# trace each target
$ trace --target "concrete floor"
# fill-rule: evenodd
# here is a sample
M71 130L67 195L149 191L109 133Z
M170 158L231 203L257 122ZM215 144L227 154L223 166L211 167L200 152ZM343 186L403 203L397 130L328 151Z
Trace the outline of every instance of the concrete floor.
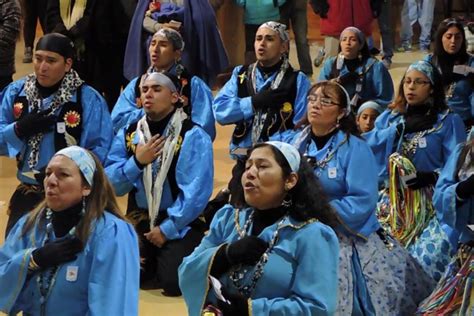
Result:
M214 183L215 192L220 189L226 186L230 176L233 164L228 155L228 144L233 128L232 126L217 126L217 138L214 143L214 166L215 170ZM140 292L140 315L187 315L186 307L182 298L171 298L165 297L157 290ZM3 243L3 234L7 219L6 210L9 199L18 183L15 176L16 170L15 160L4 157L0 157L0 244ZM422 58L421 54L417 51L409 53L396 53L393 59L393 63L390 72L394 81L396 89L404 71L411 62ZM17 46L16 57L17 72L13 78L17 79L33 71L32 64L22 64L23 48L23 44L18 42ZM290 60L296 68L298 64L295 55L296 50L293 42L292 44ZM311 55L316 56L317 45L311 45ZM120 201L122 209L125 209L127 199L121 198ZM314 68L314 78L318 78L319 68Z

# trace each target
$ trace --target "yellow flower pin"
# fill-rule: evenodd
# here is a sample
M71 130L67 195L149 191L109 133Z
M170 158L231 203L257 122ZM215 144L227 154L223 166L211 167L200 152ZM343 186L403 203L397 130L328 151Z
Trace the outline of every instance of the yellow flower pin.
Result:
M132 151L134 154L136 149L136 144L133 143L133 140L135 136L136 132L137 131L135 131L131 133L126 135L126 145L127 149Z
M288 113L292 111L293 109L293 107L291 103L289 102L285 102L283 105L282 110L283 112Z

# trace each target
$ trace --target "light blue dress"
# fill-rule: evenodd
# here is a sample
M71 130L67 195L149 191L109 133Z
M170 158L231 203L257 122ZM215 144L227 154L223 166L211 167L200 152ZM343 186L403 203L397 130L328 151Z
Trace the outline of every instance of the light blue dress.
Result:
M238 83L240 79L238 74L243 66L238 66L233 71L232 76L217 94L214 100L213 105L216 121L222 125L226 125L235 124L241 121L253 122L255 114L250 96L242 98L238 98ZM302 119L306 111L306 99L308 91L310 87L310 82L302 72L298 72L296 83L296 95L293 107L294 114L293 119L293 123L295 124ZM257 92L270 85L277 75L277 71L265 79L262 73L257 68L256 75L256 81L255 85ZM248 148L252 147L252 133L249 132L243 139L236 144L230 141L230 153L237 148ZM283 130L279 133L285 133Z
M268 261L264 267L263 273L250 297L249 306L252 311L252 315L333 315L336 307L337 293L338 241L334 231L329 227L319 222L303 224L287 217L280 228L278 240L269 254ZM209 284L208 278L215 255L220 248L226 244L236 241L239 237L236 227L237 222L242 228L251 213L251 208L236 211L231 205L227 205L218 211L213 219L209 232L192 254L184 259L179 269L180 285L190 316L196 316L200 315L206 301L215 302L215 295ZM265 228L258 237L268 242L279 225L276 223ZM232 293L237 291L229 277L229 273L225 273L220 279L225 288ZM250 282L254 271L253 266L242 267L241 272L245 268L249 270L245 275L244 282Z
M167 212L168 216L160 225L160 229L168 240L183 238L190 229L188 225L200 215L207 203L212 193L213 185L213 152L211 139L203 129L195 124L185 135L181 147L175 170L170 169L169 173L174 171L179 192L176 199L173 198L169 181L165 180L160 207L160 211ZM105 171L118 196L125 195L135 188L137 191L135 195L135 202L140 209L148 209L146 194L143 181L143 170L138 167L133 156L129 155L124 135L126 128L119 131L114 140L107 159ZM138 136L136 133L131 141L134 145L138 143Z
M400 244L389 236L385 236L385 243L377 231L381 228L375 213L378 196L377 185L377 172L375 160L369 146L364 140L353 135L348 136L342 131L336 132L327 142L323 148L319 149L310 137L310 126L295 134L291 141L306 158L315 158L314 172L343 224L337 229L340 245L339 283L337 315L404 315L413 314L419 302L429 294L434 284Z
M113 137L112 123L106 102L98 92L84 83L81 87L82 112L82 129L80 137L80 141L78 145L91 151L98 157L101 162L104 162L112 141ZM18 138L14 130L15 124L13 110L13 104L17 96L25 96L24 87L25 79L21 79L12 83L6 88L0 111L0 148L4 148L8 157L15 158L20 154L26 161L31 151L26 140ZM39 170L46 166L56 151L54 133L52 131L44 134L40 144L39 158L35 170ZM34 184L38 184L36 180L31 176L26 176L32 171L26 162L25 162L17 174L18 179L23 183ZM47 109L54 96L54 94L42 100L41 109ZM72 96L71 102L77 102L77 91ZM59 108L55 114L59 116Z
M408 157L415 166L418 171L430 172L436 170L440 172L448 158L454 150L457 144L466 140L466 134L464 124L460 117L456 114L446 111L438 114L438 119L434 126L435 130L425 135L423 141L419 141L415 149L415 154L410 157ZM394 111L386 110L376 119L375 126L373 130L363 135L367 142L370 146L376 158L378 168L379 180L382 182L388 179L388 159L390 155L396 151L399 146L396 126L402 122L403 116L399 113ZM409 143L417 133L410 133L405 136L404 142Z
M192 121L203 128L214 141L216 134L214 115L212 109L212 93L206 83L197 76L193 76L190 81L191 91L190 103L192 104L192 114L191 112ZM136 99L137 97L135 89L137 82L141 77L133 78L122 92L113 109L111 114L113 125L114 133L118 133L120 129L130 124L138 121L144 114L144 112L142 108L137 107ZM170 72L173 73L175 67L173 67Z
M60 265L46 305L45 315L138 315L139 273L139 265L138 242L137 237L132 226L109 213L105 212L104 216L92 224L92 230L84 249L77 255L77 259ZM0 312L15 314L21 311L28 315L40 315L40 294L37 282L38 272L30 273L28 267L32 252L35 248L41 247L46 234L45 224L44 220L34 226L33 230L22 237L22 232L27 216L24 216L13 228L4 244L0 249ZM68 277L68 272L76 270L75 278Z
M459 144L454 152L449 158L436 184L433 201L437 211L437 216L440 221L452 228L452 232L449 237L454 249L458 248L458 242L465 243L474 240L474 233L466 227L469 224L474 224L474 199L472 196L468 199L462 202L456 202L456 188L460 180L456 172L459 156L465 144Z
M446 162L455 149L456 145L462 142L466 139L464 124L459 116L447 110L437 115L438 119L431 130L417 140L417 135L421 132L406 134L400 142L396 127L404 118L400 113L387 110L378 117L375 123L375 128L370 132L363 134L375 154L379 171L379 182L384 183L389 179L388 167L389 156L408 144L413 144L410 150L400 150L413 164L417 171L430 172L436 171L441 172ZM423 231L417 238L413 244L409 245L408 249L412 255L436 281L440 279L454 251L448 240L452 232L451 228L438 217L433 217Z
M363 82L361 90L359 94L361 99L365 101L373 101L380 105L384 110L392 102L394 91L392 79L384 64L373 58L368 58L364 64L355 70L356 74L363 73ZM337 57L331 57L324 63L318 78L318 81L334 79L331 76L332 67ZM351 99L352 99L356 92L356 81L349 84L345 84L344 87L347 91ZM349 71L346 65L343 65L340 71L340 76L342 77L347 75Z

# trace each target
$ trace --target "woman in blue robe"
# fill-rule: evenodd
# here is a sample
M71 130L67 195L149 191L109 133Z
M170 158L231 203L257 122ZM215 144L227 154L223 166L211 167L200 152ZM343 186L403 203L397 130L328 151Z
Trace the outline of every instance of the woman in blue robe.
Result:
M294 135L292 142L310 163L341 223L337 230L340 246L339 290L337 315L400 315L413 314L418 304L431 290L432 282L404 248L384 232L377 219L375 212L377 200L377 173L375 160L369 146L359 135L351 111L349 95L342 86L334 81L323 81L312 86L308 94L307 119L309 123L302 131Z
M416 170L410 171L412 179L407 180L403 190L419 190L422 197L420 214L425 214L426 223L414 226L418 231L413 238L406 243L411 253L435 279L439 280L453 252L447 238L451 230L449 226L433 217L430 221L431 197L433 187L448 158L455 149L456 145L464 141L466 137L465 128L461 118L447 109L440 75L433 65L425 61L419 61L410 65L401 81L397 97L393 105L393 110L387 110L377 118L374 129L364 135L376 157L380 183L387 183L389 174L388 168L390 154L397 152L401 154L402 159L408 159ZM425 248L429 244L436 244L436 250L432 251Z
M440 220L448 225L453 229L450 240L455 250L457 249L459 243L467 243L474 240L474 230L467 225L474 225L474 140L472 139L465 143L459 144L453 153L449 158L441 173L436 185L433 200L437 211L437 215Z
M446 97L446 102L449 108L460 116L468 129L474 124L474 57L467 52L465 32L462 22L454 18L450 18L441 22L438 28L435 38L434 50L433 54L426 56L425 60L430 62L435 65L443 76L443 81Z
M348 27L342 32L340 36L339 55L328 59L324 64L321 70L318 80L325 80L336 79L346 90L349 94L351 101L352 111L356 113L360 105L367 101L375 101L382 109L386 109L393 97L394 91L392 79L384 64L375 58L371 57L364 34L355 27Z
M333 315L336 307L337 288L338 248L337 238L330 226L337 221L308 165L293 146L279 142L267 142L255 146L251 151L241 178L246 207L237 210L228 204L218 211L211 224L210 231L192 254L184 259L179 269L180 283L190 316L200 315L203 309L211 310L217 307L226 315ZM210 284L210 277L217 279L222 286L222 292Z
M26 315L138 315L139 269L138 240L132 226L126 222L120 214L113 190L107 179L98 159L91 152L76 146L72 146L61 150L50 161L46 169L45 187L46 197L36 210L25 216L14 226L0 251L0 312L15 315L21 311Z
M141 287L163 288L166 295L177 296L181 294L178 285L177 269L183 258L191 253L201 240L203 233L199 217L207 203L213 189L213 153L211 139L202 128L192 122L183 111L179 95L180 88L178 79L171 74L154 72L144 77L140 85L142 101L145 113L137 123L131 124L119 131L113 142L106 165L106 172L115 190L116 194L120 196L128 194L127 218L133 223L141 241L140 255L142 260Z
M169 28L162 28L154 34L148 48L151 64L144 75L154 72L168 72L176 76L180 79L182 88L181 94L184 99L185 110L194 122L200 126L208 133L213 141L216 135L214 114L212 108L212 93L206 83L198 77L190 73L180 62L181 54L185 44L179 32ZM136 77L127 85L118 100L111 114L115 134L122 128L129 124L137 122L143 116L144 112L140 100L140 91L139 86L141 77Z

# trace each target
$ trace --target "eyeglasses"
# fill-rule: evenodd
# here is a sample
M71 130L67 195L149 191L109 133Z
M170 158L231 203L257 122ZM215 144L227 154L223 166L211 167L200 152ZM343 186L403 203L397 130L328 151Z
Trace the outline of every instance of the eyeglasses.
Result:
M414 80L408 79L404 79L403 82L404 85L408 86L413 83L414 87L423 86L427 84L429 84L432 82L424 80L418 78Z
M328 107L336 105L338 106L341 104L333 102L330 98L323 97L319 97L314 95L311 95L307 97L307 102L309 103L313 103L313 104L319 101L320 105L324 107Z

